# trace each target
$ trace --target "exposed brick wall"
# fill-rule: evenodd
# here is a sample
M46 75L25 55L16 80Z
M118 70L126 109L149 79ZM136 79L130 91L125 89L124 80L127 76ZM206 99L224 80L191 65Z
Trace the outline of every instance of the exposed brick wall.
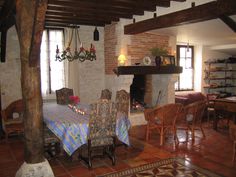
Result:
M131 60L131 64L133 64L137 62L142 62L143 57L149 55L150 55L150 49L154 47L162 47L168 49L166 50L170 50L169 46L168 48L169 42L169 36L155 34L149 33L140 33L142 34L132 35L131 38L131 44L127 46L128 50L128 56L130 56Z
M132 35L131 38L131 43L132 44L128 45L128 56L130 56L131 60L131 64L133 64L137 62L142 63L142 58L143 60L144 56L150 55L150 49L154 47L158 47L165 48L169 51L171 50L169 47L169 36L153 34L151 33L140 33L142 34ZM144 99L145 103L146 103L150 104L152 101L152 75L146 75L145 94Z
M113 23L110 25L105 26L104 31L104 44L105 68L105 74L114 74L112 70L116 67L117 67L117 58L116 53L117 39L118 37L116 33L116 23Z

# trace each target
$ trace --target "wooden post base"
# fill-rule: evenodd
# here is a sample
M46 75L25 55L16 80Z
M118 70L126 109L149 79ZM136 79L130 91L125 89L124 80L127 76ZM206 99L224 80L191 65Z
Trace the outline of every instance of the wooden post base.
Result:
M45 161L40 163L32 164L27 164L25 161L17 172L15 177L26 177L24 176L31 177L55 177L53 173L52 169L48 161L45 158Z

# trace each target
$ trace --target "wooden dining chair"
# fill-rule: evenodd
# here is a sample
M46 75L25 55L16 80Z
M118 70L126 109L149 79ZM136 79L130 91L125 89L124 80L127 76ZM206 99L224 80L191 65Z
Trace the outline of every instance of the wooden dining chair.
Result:
M70 98L68 97L73 96L73 89L67 88L62 88L58 90L56 90L56 96L57 104L60 104L65 105L70 103Z
M92 166L92 159L95 157L104 157L104 155L107 155L112 161L112 165L115 165L115 147L116 133L115 135L116 124L117 110L115 106L114 102L111 101L106 99L102 99L98 101L98 102L91 105L91 112L89 122L89 131L87 143L85 146L87 150L87 157L83 155L82 151L83 149L80 150L79 154L79 158L83 160L87 163L89 168L93 167Z
M112 96L112 92L108 89L103 89L105 90L102 90L100 99L106 99L111 100Z
M117 112L119 112L124 113L127 117L128 119L130 104L130 96L128 92L124 90L120 90L116 92L115 105L116 103L117 108Z
M214 93L210 93L206 95L207 101L207 121L209 124L211 114L214 118L215 114L215 108L214 110L215 101L218 97L219 99L220 94Z
M44 147L45 157L48 158L52 158L60 154L61 149L60 146L60 139L49 129L45 123L43 125L43 131Z
M24 133L24 124L23 126L24 115L23 117L24 109L23 101L24 100L20 99L9 104L5 109L1 111L2 117L4 122L3 122L5 134L5 138L7 142L8 140L8 138L10 134L20 134Z
M186 105L183 110L184 112L183 117L182 117L178 120L177 129L181 129L186 131L186 140L188 140L188 133L189 131L191 132L191 136L193 143L195 140L195 132L196 130L200 130L201 131L204 138L206 137L205 134L202 124L203 120L203 116L206 108L206 100L202 101L199 101Z
M170 131L174 134L174 140L178 142L178 139L176 129L176 120L183 107L182 104L175 103L177 104L172 103L172 104L163 105L153 109L145 109L144 112L145 118L147 122L146 133L146 142L147 140L148 142L151 131L156 130L157 130L160 135L160 145L163 145L164 141L164 137L167 132Z

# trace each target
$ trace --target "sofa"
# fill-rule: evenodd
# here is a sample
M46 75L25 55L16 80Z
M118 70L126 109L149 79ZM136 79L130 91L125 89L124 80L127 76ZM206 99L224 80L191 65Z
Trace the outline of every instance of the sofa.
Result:
M200 92L179 92L175 94L175 103L180 103L184 105L185 106L189 104L197 101L201 101L206 100L206 96Z

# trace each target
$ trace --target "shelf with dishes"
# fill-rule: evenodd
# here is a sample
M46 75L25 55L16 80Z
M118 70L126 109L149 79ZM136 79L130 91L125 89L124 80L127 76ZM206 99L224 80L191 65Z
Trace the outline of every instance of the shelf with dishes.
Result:
M204 61L205 67L205 71L204 69L205 75L204 79L205 81L205 86L202 87L206 89L208 93L216 92L224 92L228 94L226 95L235 94L234 92L236 85L236 62L236 58L231 57L227 59L212 59L205 62Z

